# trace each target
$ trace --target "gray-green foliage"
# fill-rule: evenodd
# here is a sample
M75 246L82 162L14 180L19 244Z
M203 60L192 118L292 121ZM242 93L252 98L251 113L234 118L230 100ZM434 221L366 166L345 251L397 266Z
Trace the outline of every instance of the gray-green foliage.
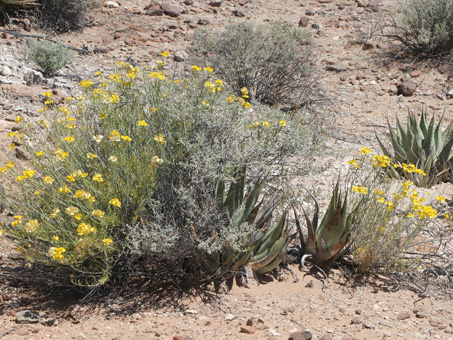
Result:
M405 172L403 167L401 176L411 178L418 186L429 187L450 178L452 169L453 126L451 122L444 131L442 125L444 116L443 114L439 122L435 127L435 116L434 114L429 124L428 124L425 110L422 111L419 122L414 114L409 113L406 130L397 117L397 132L395 133L389 122L389 129L393 151L393 156L384 145L376 134L379 143L384 154L389 157L400 163L413 164L418 168L425 172L426 176Z
M29 48L29 53L30 59L40 67L44 75L49 76L51 75L65 66L73 59L74 54L64 46L60 43L56 43L45 40L39 41L31 41Z
M191 51L195 62L212 67L217 75L239 93L241 88L246 87L249 91L252 98L267 105L283 104L287 106L295 106L302 105L320 97L319 90L315 82L316 74L313 64L314 60L314 53L308 35L304 30L291 27L282 23L274 23L255 26L251 24L234 24L227 26L224 32L205 31L196 37Z
M401 4L399 8L399 14L396 18L397 24L396 30L392 33L392 37L401 42L413 52L434 55L449 53L453 47L453 0L410 0Z

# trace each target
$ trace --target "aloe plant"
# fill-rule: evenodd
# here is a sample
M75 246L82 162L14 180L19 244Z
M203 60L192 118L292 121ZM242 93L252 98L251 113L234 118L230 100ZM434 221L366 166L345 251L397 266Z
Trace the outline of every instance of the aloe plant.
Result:
M295 207L294 209L296 224L299 234L301 244L300 253L301 258L309 257L309 261L315 265L319 266L328 275L331 264L344 254L350 245L350 237L353 227L355 213L358 205L350 212L348 212L348 194L346 193L343 200L339 187L339 182L336 183L328 208L319 224L319 205L315 197L311 195L315 203L315 212L311 220L304 209L304 213L307 229L307 238L304 237L299 219Z
M257 231L249 241L245 251L241 252L225 252L212 254L207 263L210 270L216 270L220 273L224 273L227 271L236 271L242 266L249 264L252 270L258 274L263 274L276 268L282 261L286 252L288 245L294 236L289 231L285 212L276 223L272 224L272 215L281 197L277 192L268 202L264 203L264 200L258 201L265 183L264 181L257 182L251 189L248 194L245 194L245 184L246 172L244 167L239 173L236 180L231 184L227 193L225 195L225 182L219 181L216 186L215 193L218 207L220 212L226 212L229 218L230 227L234 228L245 222L252 224Z
M388 124L394 155L391 154L376 134L377 139L384 154L389 157L393 158L396 162L402 163L413 164L425 172L426 176L414 176L408 173L400 172L399 174L405 177L410 177L418 185L424 187L430 187L451 177L452 171L453 155L452 151L453 141L453 122L449 124L445 130L441 129L444 117L443 114L439 122L436 127L434 114L429 124L427 122L426 111L422 110L420 121L417 121L415 114L409 114L406 130L397 117L397 132L395 133L389 121Z

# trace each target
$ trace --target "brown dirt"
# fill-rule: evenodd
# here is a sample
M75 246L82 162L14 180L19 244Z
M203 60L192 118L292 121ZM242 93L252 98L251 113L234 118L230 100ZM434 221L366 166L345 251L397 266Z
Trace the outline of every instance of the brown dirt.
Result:
M296 284L287 270L281 283L273 276L262 277L259 285L251 283L248 288L235 285L229 290L224 287L208 301L200 296L191 297L170 292L159 301L142 290L126 297L83 300L69 289L42 286L37 277L32 285L34 272L25 264L7 241L0 238L0 339L172 339L177 335L191 336L195 339L287 339L292 332L310 329L315 340L328 333L334 339L453 339L453 304L434 284L425 296L406 289L396 289L395 282L385 277L351 278L341 270L334 271L327 288L323 288L323 281L318 277L292 267L301 280ZM62 73L77 73L86 78L98 70L112 70L115 60L125 60L129 57L141 64L152 64L154 56L165 50L174 52L189 45L195 31L204 27L217 30L229 22L252 21L259 23L280 20L295 26L308 10L315 9L317 14L309 17L308 30L312 33L320 54L318 67L323 70L329 65L342 64L348 68L341 72L325 71L321 86L338 101L332 110L336 124L326 145L341 151L342 156L327 156L323 161L334 166L324 173L311 179L313 184L327 187L345 158L351 158L363 146L377 148L373 132L387 136L386 117L393 121L396 114L404 119L408 110L419 111L424 104L438 116L445 110L447 123L453 119L453 100L444 95L452 86L452 79L438 69L442 62L413 63L405 59L389 59L384 52L390 44L375 35L371 42L374 48L366 49L364 44L355 43L359 30L368 31L373 29L373 21L382 20L383 10L394 11L395 1L382 0L378 12L373 12L367 0L320 0L316 1L272 0L253 0L242 7L237 0L224 1L219 8L210 6L208 0L201 0L188 7L178 0L172 3L188 11L177 18L146 15L144 8L147 3L139 0L121 1L118 8L101 7L90 13L95 25L82 31L57 36L63 42L80 48L101 49L101 53L77 56L72 66ZM20 112L37 111L41 101L39 95L50 87L39 85L27 86L22 82L10 84L0 81L0 148L9 146L6 135L14 125L11 121ZM15 313L31 308L41 313L42 323L30 325L15 323ZM0 51L24 51L25 39L3 34L0 40ZM419 84L414 96L404 97L396 95L396 82L411 78ZM240 332L248 321L256 331L253 335ZM452 198L452 187L440 186L438 191ZM0 154L0 162L12 156L11 150ZM19 67L30 63L18 55ZM240 10L246 17L235 17L233 10ZM207 26L198 25L200 19L209 21ZM172 62L172 67L183 68L182 63ZM62 86L62 94L69 94L71 90ZM21 30L20 24L9 28ZM69 79L63 84L75 84ZM213 291L212 286L205 293Z

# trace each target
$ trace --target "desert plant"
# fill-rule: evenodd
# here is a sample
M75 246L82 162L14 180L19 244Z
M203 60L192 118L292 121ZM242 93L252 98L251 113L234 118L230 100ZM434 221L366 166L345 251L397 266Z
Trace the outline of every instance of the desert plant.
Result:
M7 11L10 8L22 8L36 5L36 1L34 0L0 0L0 13L8 22L9 18Z
M397 132L395 133L389 121L388 123L393 151L393 156L388 150L376 134L377 139L384 155L392 158L397 163L390 173L394 175L397 174L414 181L418 186L429 187L443 181L447 180L451 177L452 167L453 126L451 122L444 131L442 125L444 116L443 114L439 122L435 127L435 116L434 114L428 126L426 110L422 110L420 121L417 121L415 114L409 114L407 126L405 130L397 117ZM417 171L412 167L407 164L413 164L422 171Z
M40 67L42 71L45 76L49 76L51 75L65 66L71 61L74 55L73 53L61 44L48 41L49 40L44 40L40 41L36 41L30 42L29 49L29 53L30 59Z
M453 0L410 0L404 2L399 6L398 13L395 19L395 27L392 33L389 34L390 37L400 42L412 52L417 55L428 55L433 56L447 54L453 49Z
M42 28L56 31L60 33L64 33L73 30L81 29L87 22L87 14L92 9L98 6L99 2L96 0L41 0L40 5L36 10L36 19L38 23Z
M196 36L193 46L190 50L196 62L213 67L217 75L227 83L241 95L244 94L248 97L269 105L282 105L294 107L312 104L320 97L320 90L315 81L317 77L314 65L314 53L308 35L304 30L296 29L282 23L274 23L258 26L250 24L234 24L227 26L225 32L213 33L211 29ZM248 93L241 93L239 90L244 88L248 89Z
M47 118L30 125L17 120L31 141L23 142L33 158L23 169L11 162L0 168L6 182L15 182L22 194L9 200L8 209L15 217L5 217L5 233L15 239L26 259L72 272L73 283L98 285L136 268L144 275L206 280L222 274L223 269L209 266L213 253L225 263L232 253L235 258L223 267L234 269L240 255L250 250L250 242L257 233L257 223L251 222L263 181L279 188L288 183L298 154L305 154L301 161L308 165L315 149L309 127L290 117L282 119L282 112L265 106L251 105L225 91L221 80L213 78L211 71L194 67L193 78L169 81L160 68L150 71L119 62L119 71L108 76L98 73L95 81L85 80L79 83L84 94L68 99L66 105L56 107L50 92L44 94L47 98L43 112ZM24 132L14 131L7 134L18 143ZM239 169L247 168L247 179L241 178ZM246 199L244 185L254 185ZM221 204L222 185L228 193ZM263 213L269 210L261 205Z

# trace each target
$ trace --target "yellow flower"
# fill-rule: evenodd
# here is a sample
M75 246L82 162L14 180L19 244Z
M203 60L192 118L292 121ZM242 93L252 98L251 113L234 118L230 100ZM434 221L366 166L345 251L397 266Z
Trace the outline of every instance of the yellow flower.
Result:
M354 186L351 190L351 191L360 193L361 194L368 194L368 192L366 188L361 186Z
M79 211L80 210L76 207L72 206L65 208L65 213L69 215L70 216L75 216Z
M96 182L99 182L100 183L104 181L101 174L97 173L93 176L92 180Z
M16 177L16 181L21 181L25 179L25 177L21 175L20 175Z
M120 100L119 96L114 94L114 96L113 94L110 98L110 102L112 103L116 103L120 102Z
M115 142L119 142L121 140L121 136L119 132L117 130L113 130L108 137L111 140Z
M241 87L242 97L245 98L249 98L249 93L247 87L243 87L242 89Z
M101 76L102 74L102 72L100 71L99 71L94 74L97 78L97 76Z
M6 171L8 168L7 166L4 166L0 168L0 172L2 172L2 173Z
M262 125L265 127L270 127L270 123L266 121L263 121Z
M87 157L91 159L94 159L98 157L96 154L91 153L87 153Z
M118 160L116 156L115 155L111 155L113 156L110 156L108 160L113 163L117 162Z
M43 156L44 152L43 154L43 151L38 151L40 152L36 152L35 155L38 157Z
M446 219L450 219L450 218L449 214L445 214L444 216Z
M52 239L55 243L56 242L59 240L59 237L57 236L53 236Z
M116 207L121 207L122 203L116 198L114 198L110 200L109 203Z
M101 143L102 140L104 136L102 135L94 136L96 135L92 136L93 140L97 142L97 143Z
M416 215L412 214L408 214L407 216L408 218L412 218Z
M82 214L80 213L74 216L74 218L78 220L81 220L82 216Z
M370 148L366 147L362 147L364 148L361 148L360 152L364 155L366 155L372 152Z
M58 148L55 152L55 158L57 161L61 161L65 158L69 156L69 152L66 152L61 149L62 148Z
M445 202L446 200L444 196L436 196L435 199L441 202Z
M383 190L379 189L374 189L373 192L374 194L379 195L384 195L385 193Z
M230 96L225 99L230 103L232 103L234 100L234 96Z
M394 207L394 203L390 202L391 201L386 201L385 204L387 205L387 209L388 211L392 211Z
M52 96L52 92L46 91L48 92L46 92L41 95L47 98L51 98L49 97Z
M382 197L381 197L376 201L380 203L385 203L385 199Z
M36 196L40 194L40 191L39 190L35 190L34 195L36 195Z
M164 51L159 54L165 58L169 56L171 54L167 51Z
M74 124L67 124L66 127L69 131L69 129L73 129L77 126Z
M102 218L105 214L105 212L101 210L95 210L91 212L91 215L97 217Z
M55 181L54 180L53 178L49 176L45 176L43 179L44 183L51 184Z
M26 232L30 233L35 231L39 226L39 222L35 219L31 220L25 224L25 228Z
M65 186L61 187L58 188L58 192L61 193L70 193L70 189L69 189L66 184Z
M13 148L17 145L13 142L8 148L10 150L15 149Z
M353 160L348 161L347 163L355 167L355 168L359 168L359 166L357 161L353 159Z
M55 208L50 216L52 218L56 218L60 211L58 208Z
M202 102L203 105L207 106L211 105L208 103L210 102L205 99L203 99Z
M287 124L286 120L281 120L280 119L279 124L281 127L285 127Z
M64 137L63 140L64 141L68 142L69 143L74 141L75 140L73 136L66 136L68 137Z
M63 261L64 257L63 253L67 251L66 250L64 247L51 247L48 252L46 256L51 257L55 260Z
M204 70L208 72L213 72L214 70L210 67L205 67Z
M138 121L138 126L146 126L149 125L145 122L147 121L142 120L140 121Z
M94 82L89 79L85 80L82 80L79 84L79 86L86 88L90 87L95 84Z
M100 114L99 119L103 119L107 117L109 115L105 113L102 114L101 115Z
M93 227L89 224L84 223L80 223L78 226L77 231L79 235L85 235L96 232L96 228Z
M376 155L374 156L373 157L373 165L376 167L384 167L384 168L390 165L391 161L392 160L388 157L384 155Z
M14 132L10 132L5 136L7 137L10 138L8 137L13 137L17 135L20 131L16 131Z
M165 144L166 143L165 138L165 136L161 134L157 135L154 136L154 140L162 144Z
M66 175L66 180L69 182L74 182L75 180L74 176L70 175L68 175L67 177Z
M198 65L193 65L192 67L193 71L197 72L202 70L202 68L197 66Z
M18 116L18 118L17 116L15 122L17 123L21 121L22 119L23 121L23 117L22 116Z
M104 237L103 242L105 246L108 246L114 241L110 238L105 238Z
M122 139L125 141L132 141L132 139L130 137L126 136L121 136L121 140Z

